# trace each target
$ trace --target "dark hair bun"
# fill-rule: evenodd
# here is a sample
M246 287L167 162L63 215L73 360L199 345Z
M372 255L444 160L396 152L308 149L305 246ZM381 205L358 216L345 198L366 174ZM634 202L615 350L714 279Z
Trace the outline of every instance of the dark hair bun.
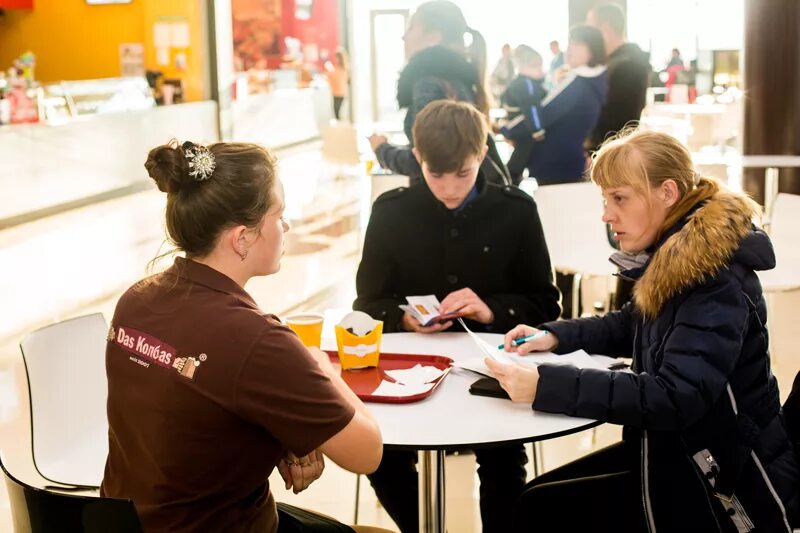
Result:
M194 181L189 175L188 163L182 147L174 140L169 143L152 149L149 153L145 163L145 167L149 175L155 182L160 191L168 193L177 193L182 189L194 183Z

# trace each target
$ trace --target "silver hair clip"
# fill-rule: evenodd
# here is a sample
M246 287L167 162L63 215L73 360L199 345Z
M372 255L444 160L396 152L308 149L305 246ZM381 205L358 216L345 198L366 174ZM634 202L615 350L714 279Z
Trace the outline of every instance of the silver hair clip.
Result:
M213 155L206 147L187 142L183 145L185 154L190 168L189 175L197 181L204 181L211 178L215 167L215 159Z

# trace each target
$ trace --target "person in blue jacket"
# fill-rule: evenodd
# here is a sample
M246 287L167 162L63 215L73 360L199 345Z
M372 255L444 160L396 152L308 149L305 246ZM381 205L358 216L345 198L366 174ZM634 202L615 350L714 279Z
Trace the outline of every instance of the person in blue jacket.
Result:
M544 75L541 55L529 46L523 44L518 46L514 51L513 58L518 74L510 83L501 97L502 108L507 112L507 124L526 119L523 111L540 104L547 92L544 86ZM508 139L513 144L514 149L507 163L507 167L514 183L519 183L522 179L522 174L527 166L534 140L528 130L523 130L518 137Z
M586 157L583 146L586 138L595 126L607 94L607 85L604 63L606 58L605 47L600 31L590 26L575 26L570 31L566 60L570 70L538 105L533 105L523 111L523 119L513 123L500 131L508 138L516 138L522 135L531 136L536 142L532 145L527 165L530 177L536 178L539 185L546 185L575 182L583 179L586 165Z
M765 301L756 271L774 268L775 255L768 236L752 222L761 210L753 201L714 180L697 176L689 152L676 139L663 133L640 131L605 144L595 156L591 179L601 187L606 206L603 221L610 224L622 250L614 256L623 277L635 280L634 299L621 309L603 316L547 323L536 329L520 325L506 334L506 349L511 351L511 340L541 331L548 332L515 349L520 353L549 350L561 354L577 350L633 358L631 373L546 365L535 368L487 362L513 400L530 402L533 409L624 425L622 442L547 473L530 483L514 508L515 530L530 531L534 526L542 531L787 532L797 523L800 506L800 467L786 430L776 381L771 372Z

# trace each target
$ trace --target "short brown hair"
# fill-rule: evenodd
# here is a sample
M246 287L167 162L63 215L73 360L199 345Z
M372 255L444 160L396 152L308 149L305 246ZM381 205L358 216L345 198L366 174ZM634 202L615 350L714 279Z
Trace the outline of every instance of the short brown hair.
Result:
M596 6L592 8L593 12L598 24L605 22L614 30L614 32L621 36L624 34L626 22L626 14L622 6L616 3L608 2Z
M485 117L471 104L449 100L438 100L429 104L417 115L413 128L414 145L421 158L434 173L458 172L469 157L480 156L486 144L488 131Z
M569 40L578 42L584 44L588 49L591 56L588 63L588 67L594 67L598 65L605 64L607 58L606 54L606 50L602 34L597 28L586 25L577 25L570 28Z
M206 147L214 157L215 166L210 177L204 180L198 180L191 176L186 150L197 149L192 143L179 144L174 140L169 143L152 149L149 153L145 166L149 175L156 183L160 191L167 193L166 228L170 239L175 246L189 257L204 257L212 251L220 234L230 227L241 225L254 229L259 227L273 201L273 191L276 179L276 160L268 150L256 144L244 143L216 143Z

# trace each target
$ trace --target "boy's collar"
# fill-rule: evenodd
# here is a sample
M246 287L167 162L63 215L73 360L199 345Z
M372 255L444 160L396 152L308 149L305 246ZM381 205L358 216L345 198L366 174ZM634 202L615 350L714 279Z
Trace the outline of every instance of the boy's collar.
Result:
M478 175L471 191L459 207L453 209L449 209L440 201L436 197L431 190L424 178L421 180L421 184L428 193L431 199L435 202L438 207L447 212L456 214L460 212L469 205L483 196L484 196L488 188L487 183L482 170L479 170Z

